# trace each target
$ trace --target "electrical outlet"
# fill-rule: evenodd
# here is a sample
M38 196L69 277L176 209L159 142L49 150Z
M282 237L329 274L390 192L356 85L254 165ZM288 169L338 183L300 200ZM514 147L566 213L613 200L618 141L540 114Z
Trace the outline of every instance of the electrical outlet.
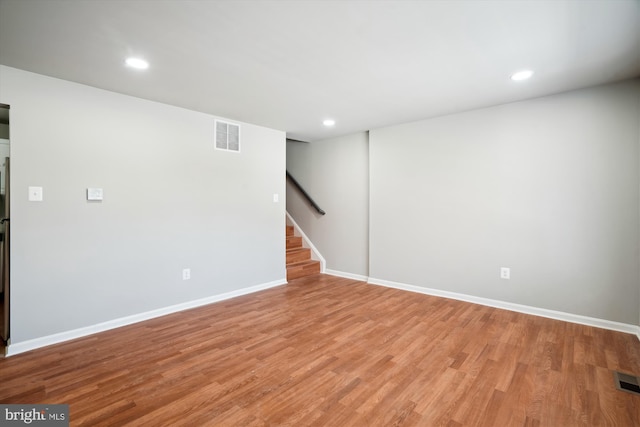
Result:
M183 280L189 280L190 278L190 269L188 268L186 268L182 270L182 276Z
M503 279L510 279L510 268L502 267L500 270L500 278Z

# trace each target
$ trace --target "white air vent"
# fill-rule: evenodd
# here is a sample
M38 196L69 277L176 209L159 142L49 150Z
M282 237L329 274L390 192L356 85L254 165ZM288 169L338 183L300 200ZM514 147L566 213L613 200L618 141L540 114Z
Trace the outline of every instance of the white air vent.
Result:
M215 125L215 148L221 150L240 152L240 127L239 125L216 120Z

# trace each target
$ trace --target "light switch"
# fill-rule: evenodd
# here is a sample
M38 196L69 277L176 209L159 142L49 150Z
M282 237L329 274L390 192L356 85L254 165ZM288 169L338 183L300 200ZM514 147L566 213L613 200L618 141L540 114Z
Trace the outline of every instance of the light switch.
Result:
M273 203L277 203L279 200L279 195L278 193L274 193L273 196Z
M87 200L92 201L99 201L103 200L103 189L101 188L87 188Z
M30 186L28 189L29 191L29 195L28 200L31 201L43 201L43 188L41 187L35 187Z

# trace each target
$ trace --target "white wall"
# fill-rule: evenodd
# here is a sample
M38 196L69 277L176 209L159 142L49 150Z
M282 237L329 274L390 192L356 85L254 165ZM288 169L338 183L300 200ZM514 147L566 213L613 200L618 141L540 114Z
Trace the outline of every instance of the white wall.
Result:
M177 304L262 284L284 281L284 203L272 203L273 193L285 194L285 133L242 123L242 154L214 150L214 116L135 98L2 66L0 70L0 102L11 105L12 178L11 183L12 213L12 294L11 331L13 344ZM43 186L44 202L27 202L27 186ZM86 202L86 187L103 187L104 202ZM191 280L183 282L181 275L182 268L191 268Z
M639 155L640 81L636 80L370 131L370 277L379 279L505 301L631 324L639 324ZM511 267L512 280L500 280L499 267Z
M287 182L287 210L315 245L326 260L326 268L334 271L364 276L368 274L368 133L360 133L342 137L309 143L287 142L287 168L326 213L324 216L318 214L291 184Z

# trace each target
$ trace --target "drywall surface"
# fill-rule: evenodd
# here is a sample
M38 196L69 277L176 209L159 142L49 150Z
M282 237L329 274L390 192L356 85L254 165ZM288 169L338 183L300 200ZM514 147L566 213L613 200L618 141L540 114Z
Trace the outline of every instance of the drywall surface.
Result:
M640 80L630 81L370 131L370 276L374 278L521 304L631 324L639 324L639 160ZM511 280L500 279L500 267L511 268Z
M2 66L0 70L0 102L11 105L12 297L11 325L12 344L254 286L285 279L284 240L285 202L273 203L273 193L285 193L285 133L242 122L241 154L214 149L214 116L127 96ZM103 201L87 201L86 191L90 187L103 188ZM43 202L28 201L29 186L43 187ZM191 269L191 280L182 280L182 269Z
M309 143L287 142L287 169L327 214L323 216L318 214L291 184L287 182L287 210L327 261L327 269L358 275L368 276L368 133L359 133L352 135Z

